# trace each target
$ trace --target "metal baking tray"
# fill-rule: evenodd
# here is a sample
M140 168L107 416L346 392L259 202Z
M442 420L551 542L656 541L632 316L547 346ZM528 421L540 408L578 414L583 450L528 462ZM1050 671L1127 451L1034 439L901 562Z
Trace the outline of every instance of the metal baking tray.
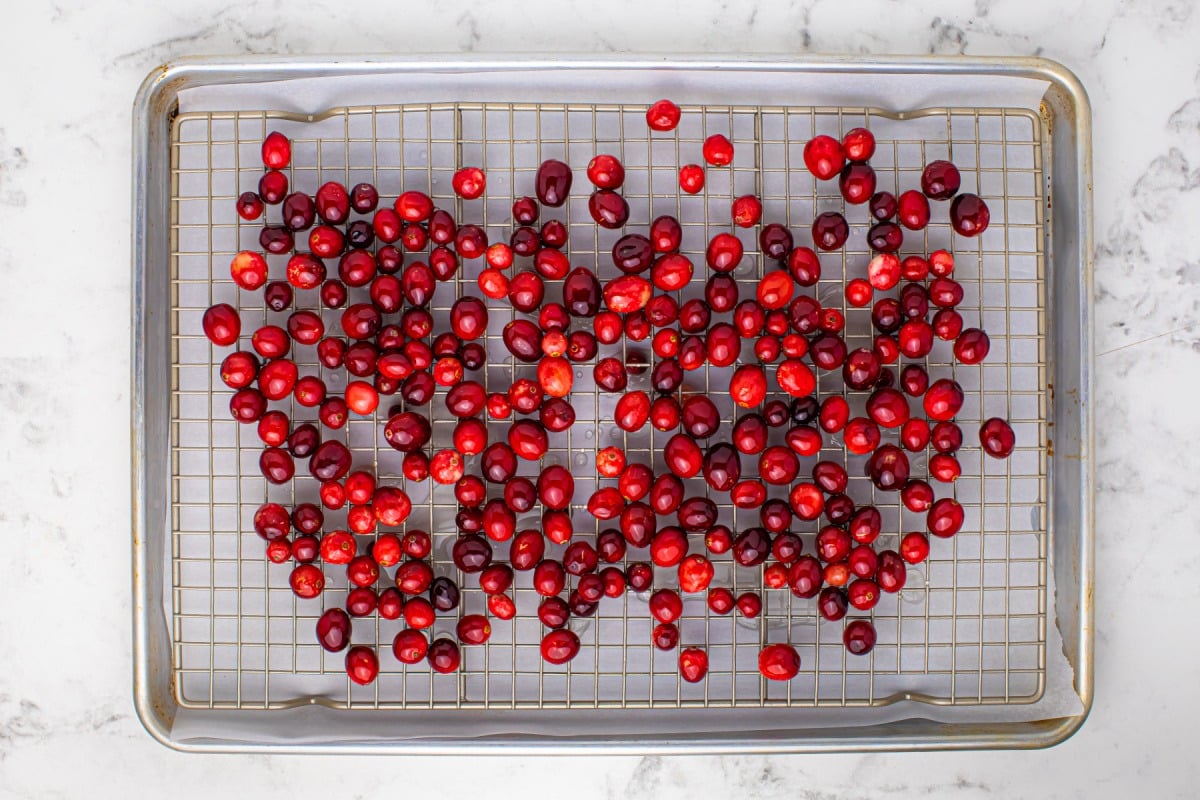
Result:
M134 108L133 350L134 680L138 715L154 737L175 749L331 752L774 752L1048 746L1069 737L1087 717L1092 689L1091 180L1089 110L1085 92L1068 70L1041 59L996 59L594 60L405 60L196 59L163 66L146 78ZM627 166L632 228L669 211L697 233L727 218L729 198L751 190L763 197L768 215L802 232L812 214L841 204L800 169L799 149L813 132L839 132L861 123L876 131L881 188L910 187L926 160L951 155L993 207L993 227L978 242L954 241L968 297L962 310L992 333L993 355L984 367L953 369L969 394L964 423L1000 413L1013 419L1021 447L1002 465L967 446L955 494L968 510L968 525L952 542L939 542L903 592L872 611L881 640L869 659L849 659L840 651L840 625L820 622L812 602L769 591L763 619L739 622L689 605L682 634L707 643L714 666L705 684L681 684L671 654L654 653L644 597L605 601L598 615L578 624L585 650L566 668L544 666L536 657L537 620L501 624L488 646L467 649L460 674L433 678L423 665L405 670L384 652L393 632L385 621L356 622L355 641L381 642L383 673L372 687L354 687L312 640L317 604L299 604L287 590L286 568L267 565L248 519L264 499L308 500L305 487L270 487L256 475L257 443L226 416L227 393L213 374L220 359L199 332L199 315L212 301L239 301L224 266L256 237L232 212L233 198L256 182L258 144L269 129L285 130L295 141L294 182L374 180L386 197L415 186L454 204L448 177L457 164L478 163L489 169L489 198L476 219L496 234L506 226L512 196L529 193L533 168L545 157L563 157L579 169L596 152L618 152ZM1036 109L956 103L885 108L870 102L890 80L937 82L969 96L999 77L1045 81ZM313 115L272 105L270 81L325 78L349 87L395 78L436 87L391 101L335 106ZM612 441L650 462L666 436L618 436L601 422L613 401L585 384L573 399L580 421L546 456L566 464L590 464L589 451ZM729 134L739 149L732 169L710 173L707 200L679 196L673 169L713 131ZM1004 712L1045 699L1058 639L1081 708L1070 715L1018 722ZM411 523L435 532L435 567L448 570L454 497L410 487L416 507ZM180 111L181 91L262 83L267 100L251 110ZM797 645L805 664L796 681L770 685L756 676L753 659L763 641L783 635ZM382 477L398 475L398 461L368 419L347 427L348 444ZM600 265L612 239L595 231L584 208L567 206L574 262ZM646 103L665 94L683 102L684 119L675 135L650 138L641 119ZM768 91L789 81L838 82L849 101L817 104ZM822 303L837 303L842 282L868 255L849 249L816 287ZM761 579L720 562L718 574L739 591L761 587ZM474 284L462 271L434 300L437 313ZM691 386L720 398L727 374L705 368ZM895 532L909 528L895 498L874 496ZM951 243L945 222L925 232L927 250ZM487 368L487 381L506 387L514 374L508 364ZM949 374L952 360L939 348L926 363ZM753 279L763 265L750 257L738 277ZM517 586L517 603L528 612L532 589ZM507 318L494 306L489 341ZM722 512L733 526L746 523L729 508ZM731 99L719 82L741 88Z

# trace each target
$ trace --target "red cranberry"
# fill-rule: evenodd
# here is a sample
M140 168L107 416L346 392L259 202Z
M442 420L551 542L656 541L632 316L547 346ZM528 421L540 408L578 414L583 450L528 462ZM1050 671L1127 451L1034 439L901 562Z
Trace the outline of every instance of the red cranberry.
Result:
M719 134L715 134L706 138L702 147L703 159L709 164L715 166L727 166L732 163L734 155L734 147L726 136Z
M762 527L752 527L744 530L734 538L731 551L735 561L742 566L749 567L758 565L764 562L771 553L771 537Z
M981 445L987 454L995 458L1007 458L1012 452L1015 446L1015 435L1010 425L1001 418L994 417L985 421L980 428L979 434Z
M231 305L222 303L214 305L205 311L202 320L202 325L205 335L215 344L219 346L229 346L236 342L241 330L241 322L237 311Z
M263 163L268 169L283 169L289 165L291 154L291 145L289 139L283 134L277 131L273 131L265 137L261 147L261 155Z
M842 144L846 159L852 162L864 162L870 159L875 152L876 144L874 135L867 128L856 127L847 132L843 137Z
M661 567L675 567L684 557L688 551L688 540L686 535L679 527L667 526L658 531L653 537L650 544L651 558L655 565Z
M928 225L930 218L930 207L925 195L915 190L909 190L901 194L898 201L898 215L900 223L906 228L913 230L922 230Z
M761 366L756 364L746 364L739 367L735 372L730 381L730 395L738 406L745 408L752 408L761 404L765 398L767 387L765 372Z
M956 194L961 184L961 177L959 171L950 161L938 160L930 163L924 168L921 178L921 187L925 195L932 199L941 200L947 200Z
M842 195L846 202L855 205L865 203L875 194L876 182L875 172L869 165L862 163L847 164L840 172L839 187Z
M743 195L733 201L731 207L731 214L734 224L740 227L748 228L758 224L761 220L763 210L761 201L753 195Z
M345 669L350 680L359 685L366 685L372 683L377 677L379 670L378 658L373 650L366 646L355 646L348 651L345 660Z
M262 215L264 208L262 200L256 192L250 191L241 194L238 199L237 204L237 211L240 217L247 221L252 221L258 219Z
M710 268L718 272L725 273L732 272L739 264L744 252L743 246L740 240L731 234L725 233L719 233L710 240L706 250L706 262Z
M851 582L847 588L847 599L851 606L860 611L870 610L878 603L880 590L878 585L872 579L860 578Z
M716 587L709 590L707 597L707 605L712 612L721 615L729 614L735 606L735 599L731 591L724 587Z
M888 220L895 216L897 212L897 200L890 192L882 191L874 194L868 202L868 208L870 216L877 221L883 221Z
M898 491L907 482L909 475L909 461L903 450L893 445L887 444L878 448L871 456L866 465L867 475L878 489L886 491Z
M443 674L451 673L458 669L461 661L461 655L457 644L448 638L438 638L429 646L427 659L434 671Z
M839 212L824 212L816 217L812 225L812 238L817 247L825 251L836 250L844 245L849 235L849 227L845 219Z
M903 242L903 230L893 222L880 222L870 228L867 235L868 244L874 250L884 253L893 253L900 249Z
M667 651L673 649L678 645L679 637L678 627L672 623L663 623L656 626L652 633L652 640L656 648L660 650Z
M729 491L740 480L741 474L740 457L737 450L729 444L722 442L710 448L704 457L703 466L704 477L707 483L714 489L718 491Z
M869 620L857 619L849 623L843 633L843 641L847 651L854 655L865 655L872 650L876 642L876 631L873 625Z
M801 662L798 652L789 644L778 643L765 646L760 652L758 660L759 670L762 675L769 680L784 681L790 680L798 674Z
M313 228L309 235L309 248L313 254L321 258L331 258L340 256L344 249L345 242L344 237L340 230L328 225L320 225Z
M540 202L545 205L553 207L562 206L566 201L572 185L573 175L569 166L561 161L554 159L548 159L539 166L535 178L535 191Z
M818 599L818 608L824 620L831 621L838 621L846 615L848 607L847 593L843 590L834 586L827 586L820 591Z
M280 204L288 192L288 180L286 175L276 170L269 170L263 174L259 181L258 188L258 194L265 203L272 205Z
M929 556L929 543L927 537L921 532L911 532L904 535L901 541L900 552L905 561L913 565L921 563Z
M817 135L806 144L803 151L803 156L806 166L813 175L820 180L828 180L839 174L845 164L845 154L842 144L832 137L824 135Z
M956 232L963 236L970 237L978 236L987 229L990 219L990 214L987 204L975 194L965 193L955 197L951 205L950 212L951 222Z
M579 653L580 645L578 637L575 633L567 629L562 629L549 632L542 640L540 647L540 651L544 660L551 664L560 665L572 660Z
M682 227L674 216L664 215L654 219L651 224L649 237L655 252L662 253L676 252L680 247L682 238Z
M957 339L963 331L963 318L957 311L947 308L942 308L934 316L932 322L933 331L938 338L944 341L949 341Z
M970 328L962 331L956 340L953 348L955 356L961 363L971 365L980 363L985 359L990 349L990 341L988 335L983 330L976 328Z
M964 400L964 394L958 383L950 379L940 379L932 384L926 392L923 403L926 414L930 419L942 421L949 420L955 416L962 407Z
M680 674L684 681L691 683L701 682L707 674L709 662L707 654L703 649L692 647L681 650L678 663Z
M647 124L651 129L663 132L673 130L679 123L681 116L681 110L676 104L666 99L661 99L649 106L646 113Z
M954 498L942 498L934 503L927 515L927 526L930 532L937 536L944 538L951 537L961 529L965 516L963 508Z
M289 577L289 583L295 595L303 599L311 599L320 595L325 585L325 578L320 569L310 564L302 564L294 569ZM301 556L297 556L298 561Z

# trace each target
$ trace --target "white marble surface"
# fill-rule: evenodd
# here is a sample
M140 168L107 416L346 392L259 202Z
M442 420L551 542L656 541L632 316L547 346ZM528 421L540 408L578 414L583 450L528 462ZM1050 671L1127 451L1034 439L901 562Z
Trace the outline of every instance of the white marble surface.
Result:
M436 4L195 0L183 3L30 1L8 5L0 55L0 261L4 295L0 366L0 522L5 552L0 581L0 795L20 797L133 796L467 796L487 773L488 796L543 796L569 785L575 797L873 798L914 796L1052 797L1194 796L1200 773L1191 738L1200 695L1194 662L1200 530L1188 499L1195 485L1193 448L1200 437L1200 333L1192 327L1200 300L1200 55L1200 10L1189 0L974 1L924 0L627 3L574 0ZM186 54L412 50L785 52L1041 54L1075 69L1090 92L1095 110L1098 472L1096 706L1083 731L1062 746L1044 752L760 758L635 758L460 761L198 756L173 753L150 740L136 720L130 698L128 480L130 102L139 80L157 63Z

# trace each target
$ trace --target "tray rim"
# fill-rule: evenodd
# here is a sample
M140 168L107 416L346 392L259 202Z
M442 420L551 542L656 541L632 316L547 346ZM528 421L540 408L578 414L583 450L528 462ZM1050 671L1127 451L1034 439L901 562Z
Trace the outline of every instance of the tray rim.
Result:
M1039 748L1056 745L1074 734L1087 718L1093 705L1094 433L1092 406L1093 321L1092 162L1090 101L1079 79L1065 66L1047 59L1022 57L848 56L746 57L736 61L701 55L652 57L539 57L518 54L492 58L471 58L456 54L422 54L418 56L191 56L158 66L149 73L138 90L133 106L131 402L133 577L133 694L137 717L150 735L169 748L188 752L498 754L631 754L762 753ZM1075 587L1060 586L1052 607L1074 606L1078 613L1071 631L1077 642L1075 683L1084 708L1079 715L1038 722L973 725L915 720L864 727L815 730L801 739L782 733L735 739L640 736L614 740L600 736L545 739L525 734L472 740L431 739L365 743L264 744L232 740L179 741L171 737L171 713L156 694L152 675L150 630L156 565L150 562L147 537L161 534L148 517L146 467L150 452L146 433L147 409L146 271L152 258L150 238L155 221L150 204L150 172L162 154L153 152L156 127L165 130L181 89L201 85L242 83L333 75L365 75L401 72L496 72L548 69L777 71L849 74L1005 75L1046 80L1064 103L1073 133L1073 150L1055 154L1055 160L1071 159L1077 186L1067 262L1081 265L1078 319L1051 320L1054 327L1067 326L1080 343L1078 377L1079 473L1079 522L1077 553L1069 566L1078 576ZM1051 252L1052 259L1062 261L1064 254Z

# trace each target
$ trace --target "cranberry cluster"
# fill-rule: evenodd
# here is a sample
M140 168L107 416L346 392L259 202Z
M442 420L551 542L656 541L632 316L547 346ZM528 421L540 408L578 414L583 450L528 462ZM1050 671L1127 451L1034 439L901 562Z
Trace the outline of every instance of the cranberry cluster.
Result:
M325 588L324 566L344 565L351 589L317 621L317 639L330 652L346 651L346 673L360 685L375 680L380 664L372 647L351 645L352 618L375 614L407 625L393 640L393 654L405 664L423 661L442 674L460 667L459 645L482 645L492 634L489 615L467 614L457 619L456 638L428 639L436 618L459 608L461 586L432 569L430 533L405 526L413 505L402 487L378 484L371 472L355 469L347 445L323 434L345 427L349 414L372 416L383 396L400 395L383 426L385 440L402 454L405 480L452 484L459 506L453 564L480 584L491 619L514 618L513 571L532 571L545 661L564 664L580 650L568 620L595 614L602 598L649 590L655 647L678 648L682 593L705 593L711 612L758 617L762 596L715 586L712 555L730 554L737 566L761 570L765 587L816 600L822 617L834 622L905 586L907 564L921 563L930 551L925 532L906 532L897 552L873 547L883 528L880 511L848 497L849 474L837 460L821 459L802 477L802 459L816 458L836 434L847 452L868 456L866 474L879 491L898 491L905 508L927 514L928 532L949 538L964 524L963 508L911 474L908 454L932 449L928 477L949 484L959 476L961 386L951 379L932 380L920 363L938 338L952 342L957 361L976 365L988 355L989 339L954 310L963 298L949 251L898 257L904 230L921 230L930 221L930 201L951 199L951 223L961 235L976 236L988 227L988 206L976 195L958 194L960 175L949 161L926 166L919 191L875 192L872 133L855 128L841 140L817 135L804 149L805 166L821 181L836 178L848 205L867 204L873 220L866 277L847 280L844 297L852 308L872 305L873 347L847 350L844 314L806 294L822 274L819 256L779 223L763 225L757 238L767 268L750 299L731 275L745 254L739 237L719 231L707 243L704 300L673 297L695 278L678 219L659 216L646 232L623 234L611 252L620 275L603 284L590 267L570 267L567 226L555 219L534 228L542 208L560 208L570 196L574 173L563 161L547 160L536 170L535 195L515 200L510 241L491 243L482 227L457 221L422 192L404 191L389 208L372 185L323 184L313 196L288 188L291 142L277 131L265 138L259 190L239 196L236 211L247 221L262 219L266 205L281 205L281 224L262 224L260 246L268 254L289 254L285 280L272 280L262 252L240 251L230 263L233 281L280 314L291 308L295 291L316 291L326 309L341 309L340 332L327 332L320 313L295 309L284 326L264 325L220 365L235 420L257 424L263 477L276 485L293 479L300 458L319 485L321 505L265 503L253 521L272 563L296 562L289 581L297 597L317 598ZM571 516L576 481L567 467L542 465L535 480L518 474L520 460L541 462L552 434L573 425L574 364L591 363L596 387L619 395L612 422L623 431L675 431L664 447L662 473L611 446L596 449L597 475L615 481L590 495L586 508L604 527L595 537L576 537ZM524 314L505 325L501 339L515 363L536 364L536 378L516 379L506 392L489 392L471 374L486 364L487 305L464 295L452 305L448 330L438 332L428 307L438 285L481 257L478 290ZM618 230L629 220L621 161L603 153L588 163L589 211L597 225ZM728 391L742 413L723 437L721 415L710 397L688 389L686 374L707 365L734 368ZM708 496L687 496L685 480L699 476L738 508L758 510L759 524L737 532L718 522L718 505ZM242 326L236 308L218 303L204 313L203 331L218 347L238 344ZM339 396L288 357L292 345L315 348L320 363L353 376ZM789 643L774 643L760 651L760 673L784 681L798 674L801 657ZM821 251L843 247L850 229L843 215L827 211L813 220L812 239ZM428 454L433 429L427 410L439 389L454 422L453 446ZM840 371L847 393L866 393L865 416L854 416L844 394L817 400L815 371ZM1008 423L992 418L978 432L985 452L1006 458L1015 445ZM486 190L486 173L470 166L456 171L451 185L462 200L478 200ZM845 627L844 644L854 655L870 652L877 636L870 620L857 619ZM679 650L679 670L686 681L703 680L709 666L706 651L693 645ZM733 200L731 222L744 229L760 225L764 209L758 197ZM732 164L734 144L719 134L704 141L701 156L710 168ZM680 122L680 108L664 99L646 111L650 129L669 132ZM649 339L656 359L652 368L639 353L598 358L599 346ZM688 163L679 172L680 188L693 194L703 191L706 167ZM293 420L269 404L289 398L315 412L315 421ZM676 570L678 587L655 588L651 563ZM346 508L348 530L326 530L324 511ZM541 527L518 530L517 515L541 506ZM815 553L807 554L796 523L815 523ZM490 441L486 420L510 420L504 440ZM629 376L647 371L653 394L628 388ZM546 301L547 281L560 285L562 302ZM650 561L624 562L629 551L647 548ZM547 541L566 546L560 558L547 556ZM467 456L477 456L478 474L466 474ZM497 557L492 544L507 543L507 559ZM307 252L295 238L307 231ZM325 264L338 259L336 278Z

